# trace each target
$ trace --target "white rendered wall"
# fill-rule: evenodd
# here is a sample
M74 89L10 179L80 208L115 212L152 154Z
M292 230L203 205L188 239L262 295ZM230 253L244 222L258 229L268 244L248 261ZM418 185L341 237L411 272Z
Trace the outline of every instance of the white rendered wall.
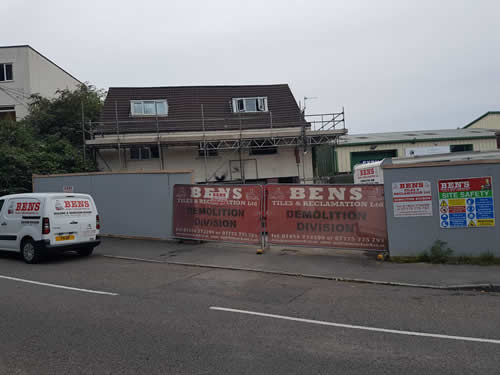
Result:
M28 114L28 98L31 94L29 87L29 79L28 56L27 54L28 48L0 48L0 63L13 63L13 81L4 82L0 82L0 106L15 106L16 115L16 119L20 120Z
M209 181L214 181L214 175L226 175L226 180L241 178L240 170L239 155L237 151L219 151L219 156L207 157L205 166L205 158L198 156L198 147L167 147L163 146L163 170L193 170L193 176L194 182L204 182L207 175ZM278 154L266 155L249 155L248 150L242 152L242 157L246 179L263 179L298 176L302 179L305 171L306 179L311 181L313 176L312 159L312 153L300 153L301 161L298 167L296 162L294 148L278 147ZM121 170L135 171L146 170L161 170L161 159L141 160L131 160L129 150L122 150L121 168L117 150L102 150L97 158L99 169L103 171L110 170L116 171ZM302 164L305 158L305 165Z
M81 83L64 71L52 63L32 49L28 49L29 63L29 81L31 93L37 93L44 97L51 98L55 96L58 89L67 89L74 90Z

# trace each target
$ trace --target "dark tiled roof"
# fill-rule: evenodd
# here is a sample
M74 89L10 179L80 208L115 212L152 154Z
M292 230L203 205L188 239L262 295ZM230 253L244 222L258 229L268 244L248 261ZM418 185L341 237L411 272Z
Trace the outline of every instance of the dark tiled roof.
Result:
M272 120L272 127L293 127L307 125L294 98L288 84L278 84L276 85L219 86L142 87L114 87L110 88L101 113L100 124L97 130L105 133L116 132L116 118L118 118L120 133L141 132L152 132L157 130L156 118L130 116L130 100L167 99L168 104L168 117L159 117L158 126L161 131L203 131L201 104L203 108L206 130L229 130L239 129L241 116L241 128L245 129L264 128L269 128ZM268 106L269 112L233 114L231 104L233 98L264 96L268 98ZM115 113L115 102L117 115Z

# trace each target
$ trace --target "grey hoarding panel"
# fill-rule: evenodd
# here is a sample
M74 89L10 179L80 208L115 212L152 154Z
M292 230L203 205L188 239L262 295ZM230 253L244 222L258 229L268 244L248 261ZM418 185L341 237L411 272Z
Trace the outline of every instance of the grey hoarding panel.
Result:
M92 195L96 203L101 219L101 233L105 234L126 236L147 237L162 239L172 238L172 213L173 185L191 183L191 173L117 173L115 174L94 174L79 176L62 176L34 177L34 192L63 192L63 186L74 186L74 192L88 193Z
M429 249L436 240L445 241L454 252L453 255L465 255L478 256L482 253L489 252L500 257L500 228L498 220L500 216L500 164L475 164L473 165L460 165L429 167L384 169L384 189L386 204L386 212L389 240L389 249L392 256L414 256ZM461 178L492 176L493 180L493 194L495 202L495 216L497 220L495 227L440 229L440 213L437 180ZM415 217L394 217L394 213L392 197L392 183L421 181L423 180L430 181L432 192L432 208L433 216Z
M33 177L33 185L34 183L33 192L63 192L64 186L73 186L73 193L85 193L90 194L91 188L91 176L89 175L85 176L80 175L76 176L52 177L45 178Z

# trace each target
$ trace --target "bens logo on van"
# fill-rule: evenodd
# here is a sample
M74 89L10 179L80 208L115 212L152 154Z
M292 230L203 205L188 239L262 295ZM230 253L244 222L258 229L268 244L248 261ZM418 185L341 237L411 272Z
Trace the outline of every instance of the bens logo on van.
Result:
M76 208L89 208L90 206L89 201L86 200L70 201L65 200L64 203L64 207L65 209Z
M40 202L18 202L16 203L15 212L19 212L23 213L30 212L36 212L40 210Z
M84 200L72 201L66 200L62 201L60 200L56 200L55 205L55 207L56 211L60 211L67 210L83 208L90 208L90 204L88 200Z

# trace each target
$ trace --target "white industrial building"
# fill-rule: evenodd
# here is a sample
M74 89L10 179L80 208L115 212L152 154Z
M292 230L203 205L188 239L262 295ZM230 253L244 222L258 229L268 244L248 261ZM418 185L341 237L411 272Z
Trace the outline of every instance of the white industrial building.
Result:
M500 149L500 112L488 112L461 128L457 129L431 130L358 134L351 134L340 137L337 145L329 150L322 146L323 153L317 159L317 175L330 175L351 173L354 165L361 163L366 163L381 160L385 158L407 157L468 151L494 151Z
M37 94L47 98L52 98L56 95L56 91L60 89L75 89L81 82L56 64L28 45L20 45L18 46L0 46L0 119L20 120L28 114L29 101L30 95Z
M465 129L478 129L476 128L484 129L488 129L494 131L500 131L500 111L489 111L481 116L475 119L463 127Z

